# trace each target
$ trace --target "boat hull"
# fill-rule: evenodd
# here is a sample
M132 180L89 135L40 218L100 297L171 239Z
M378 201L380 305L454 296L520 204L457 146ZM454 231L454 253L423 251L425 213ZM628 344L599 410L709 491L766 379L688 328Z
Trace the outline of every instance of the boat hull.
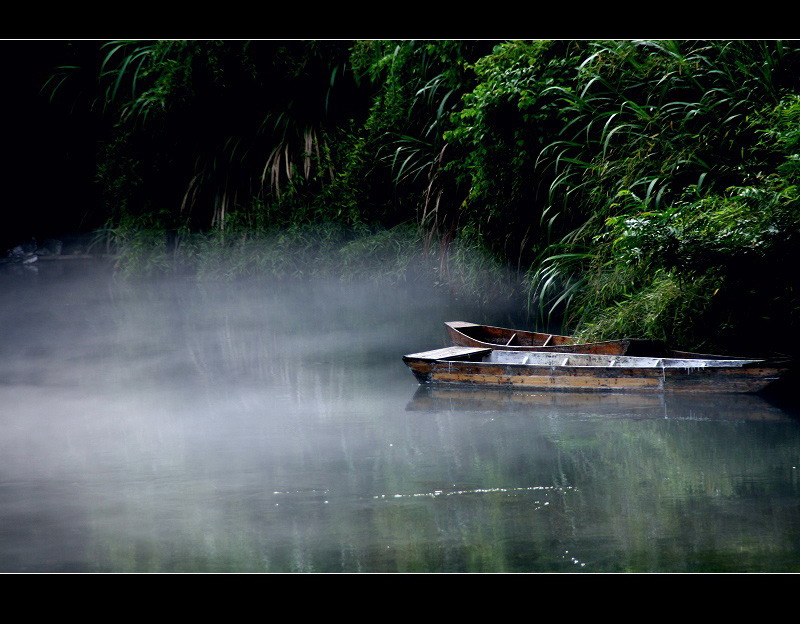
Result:
M555 354L546 362L534 364L484 360L494 358L516 357L508 352L490 352L490 356L480 349L460 353L459 359L428 357L423 354L405 355L404 360L420 383L469 387L584 392L638 392L651 393L672 392L695 393L758 393L776 382L787 370L787 366L771 365L765 361L725 360L713 361L671 360L667 366L662 359L624 357L619 364L613 359L582 355L580 363L569 364L570 356L565 355L563 364L554 363Z

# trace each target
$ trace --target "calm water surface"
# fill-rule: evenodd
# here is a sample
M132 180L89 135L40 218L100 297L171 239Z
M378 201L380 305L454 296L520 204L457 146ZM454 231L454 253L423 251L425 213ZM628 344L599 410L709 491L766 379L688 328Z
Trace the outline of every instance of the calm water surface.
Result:
M800 571L800 420L793 410L758 397L712 398L450 391L420 388L399 358L405 353L445 346L442 321L460 319L506 324L509 311L478 309L417 287L311 282L279 286L251 283L200 285L187 281L118 282L101 266L55 262L34 271L0 271L0 572L27 572L590 572Z

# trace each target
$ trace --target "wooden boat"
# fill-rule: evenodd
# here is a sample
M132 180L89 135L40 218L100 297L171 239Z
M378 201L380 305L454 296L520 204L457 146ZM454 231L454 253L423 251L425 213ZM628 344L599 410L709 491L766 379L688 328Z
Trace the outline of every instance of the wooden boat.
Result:
M454 346L489 348L496 350L532 351L541 352L576 353L691 359L725 359L725 356L671 350L661 341L630 338L590 343L579 343L573 336L568 336L489 326L461 321L450 321L445 323L450 340Z
M640 392L760 392L775 382L789 369L788 362L751 359L668 358L570 353L498 350L487 348L457 346L406 355L402 358L421 384L436 384L550 390Z

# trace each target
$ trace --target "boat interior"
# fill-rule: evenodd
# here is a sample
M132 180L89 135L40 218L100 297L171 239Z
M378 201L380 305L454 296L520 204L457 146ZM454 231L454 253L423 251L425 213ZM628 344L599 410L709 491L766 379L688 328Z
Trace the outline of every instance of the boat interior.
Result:
M473 361L504 364L514 364L540 366L612 367L657 368L695 368L718 367L739 367L760 362L762 360L732 359L696 359L645 357L543 352L493 350L487 354L476 353Z
M572 337L553 334L516 330L464 323L458 325L450 324L458 331L471 338L485 343L506 346L552 346L570 344L574 341Z

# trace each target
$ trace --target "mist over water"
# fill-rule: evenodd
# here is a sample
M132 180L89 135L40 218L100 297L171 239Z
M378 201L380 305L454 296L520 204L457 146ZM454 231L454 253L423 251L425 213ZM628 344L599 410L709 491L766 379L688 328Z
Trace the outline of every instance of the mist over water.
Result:
M0 271L0 571L213 572L418 572L800 571L800 420L762 397L710 398L484 392L420 388L400 359L403 354L445 346L445 320L469 320L506 325L514 322L514 310L484 308L419 285L328 281L201 283L173 278L144 281L116 281L107 266L63 261L28 271Z

